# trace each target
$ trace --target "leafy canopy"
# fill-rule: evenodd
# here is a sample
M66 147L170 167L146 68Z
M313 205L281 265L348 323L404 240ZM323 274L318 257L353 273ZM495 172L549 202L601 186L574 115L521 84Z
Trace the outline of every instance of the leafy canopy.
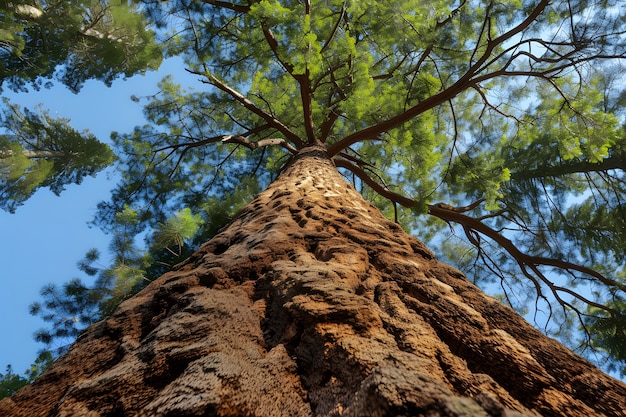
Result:
M43 86L50 86L53 80L61 82L77 94L86 80L99 79L109 86L117 77L127 77L159 67L162 57L162 48L156 41L155 32L148 28L149 22L136 4L126 2L82 1L0 1L0 93L4 87L17 92L27 92L29 87L37 90ZM110 149L87 132L78 132L70 126L68 119L51 117L45 109L23 111L4 98L0 110L0 182L0 208L12 212L39 188L48 187L58 195L67 184L80 183L85 176L94 175L116 159Z
M0 136L0 208L13 212L20 205L42 187L47 187L58 196L68 184L80 184L86 175L94 176L101 170L114 162L115 156L109 146L99 141L88 132L78 132L69 125L69 120L62 118L52 118L47 111L41 109L36 113L27 109L22 110L4 99L5 110L0 114L0 126L4 128L6 135Z
M36 89L49 85L53 79L59 80L73 91L78 92L86 80L93 79L101 80L108 85L116 78L122 76L127 77L158 67L161 61L160 47L155 41L155 33L147 29L148 21L133 2L109 2L98 0L43 1L3 0L0 4L0 58L4 64L0 68L0 88L7 87L15 91L28 91L29 86Z

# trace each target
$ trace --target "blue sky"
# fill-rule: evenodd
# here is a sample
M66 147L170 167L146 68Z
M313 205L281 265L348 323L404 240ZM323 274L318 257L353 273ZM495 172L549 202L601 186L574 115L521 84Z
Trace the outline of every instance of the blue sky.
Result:
M94 178L88 176L81 185L71 185L58 197L46 189L40 190L13 214L0 210L0 315L0 373L4 373L7 364L11 364L15 372L21 373L30 366L42 346L33 340L33 333L46 324L38 318L30 316L27 310L30 304L41 299L39 292L42 286L53 282L60 285L76 276L88 280L75 266L90 248L99 248L103 255L101 260L104 265L110 258L107 250L109 238L97 228L88 226L98 202L107 198L115 180L113 169L107 169ZM158 91L157 83L167 74L174 74L175 80L201 89L201 85L185 71L181 60L167 60L158 72L116 81L110 89L100 82L88 82L78 95L74 94L62 86L37 92L15 94L5 91L2 95L10 98L13 103L32 108L39 103L54 116L70 118L72 127L79 130L88 129L102 141L108 141L112 131L127 132L144 123L141 105L129 100L132 94L139 96L153 94Z

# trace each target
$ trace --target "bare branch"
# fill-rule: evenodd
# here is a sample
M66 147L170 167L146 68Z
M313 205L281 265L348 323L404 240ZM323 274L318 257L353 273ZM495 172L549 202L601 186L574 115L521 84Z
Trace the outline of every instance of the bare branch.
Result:
M602 172L617 169L626 172L626 155L615 154L606 158L599 162L592 162L578 159L565 161L556 166L539 167L534 169L511 173L511 177L517 179L529 179L547 177L559 177L575 173Z
M558 268L567 273L575 279L580 278L573 271L592 276L608 286L626 291L625 285L607 278L597 272L582 266L559 260L533 256L523 253L508 239L484 224L480 220L461 214L474 208L484 200L482 199L464 207L454 207L441 203L429 206L429 213L449 223L453 222L461 225L468 239L477 249L477 259L480 258L488 269L501 278L502 287L508 300L507 290L503 287L505 279L499 264L484 250L479 234L483 234L491 239L511 255L519 267L524 277L530 281L534 287L537 296L536 301L543 300L549 311L548 321L552 315L553 307L543 292L543 288L547 288L564 312L573 311L577 316L580 324L589 340L590 334L585 322L584 317L589 315L570 301L564 299L561 295L566 294L588 306L594 307L608 314L612 322L618 326L623 313L593 300L570 288L555 284L540 270L538 266L550 266ZM536 313L539 308L536 304Z
M451 221L457 223L470 230L478 232L488 237L496 242L512 256L521 266L525 265L533 269L538 265L551 266L567 271L576 271L593 277L597 279L605 285L626 291L626 286L616 281L606 277L593 269L565 261L560 260L529 255L522 252L515 246L513 242L477 219L465 215L446 204L440 203L428 206L429 214L446 221Z
M23 156L29 159L50 158L61 158L69 156L76 156L80 154L76 152L53 151L47 150L25 150L18 152ZM13 150L0 150L0 159L4 159L12 157L15 155Z
M252 150L269 146L273 146L277 145L281 146L286 149L293 154L297 154L297 149L295 148L284 139L282 138L269 138L263 139L256 141L251 141L244 136L234 135L226 135L221 140L222 143L233 143L237 144L242 145Z

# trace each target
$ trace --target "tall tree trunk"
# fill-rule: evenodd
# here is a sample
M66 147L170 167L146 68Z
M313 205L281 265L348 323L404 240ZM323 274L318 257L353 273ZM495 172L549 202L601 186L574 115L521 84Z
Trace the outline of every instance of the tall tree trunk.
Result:
M426 247L387 219L346 183L320 148L308 148L272 185L245 208L232 223L173 272L164 275L123 305L108 319L91 326L62 358L33 384L0 403L0 416L499 416L623 416L626 409L626 385L606 375L558 343L540 334L510 309L478 290L458 271L436 260Z

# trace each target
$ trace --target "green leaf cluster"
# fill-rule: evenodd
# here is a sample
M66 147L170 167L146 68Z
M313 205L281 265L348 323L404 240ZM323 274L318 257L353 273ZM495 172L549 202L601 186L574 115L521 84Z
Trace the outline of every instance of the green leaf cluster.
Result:
M153 235L152 240L153 247L161 248L165 248L175 254L180 254L184 245L185 239L189 239L193 238L204 221L199 215L193 215L188 207L187 207L175 213L173 217L168 218L165 223L158 223L157 227Z
M13 212L40 188L48 188L58 196L70 184L80 184L85 176L94 176L100 171L113 163L116 158L109 146L99 141L90 132L78 132L70 126L68 119L51 117L45 110L39 109L35 112L27 109L22 109L4 99L5 110L0 114L0 126L7 132L0 137L0 208Z
M15 91L27 91L29 86L37 89L55 79L60 81L74 91L79 91L85 81L92 79L100 80L109 85L116 78L122 76L127 77L159 67L162 57L161 48L156 42L156 33L146 29L150 24L135 2L111 2L92 0L52 1L0 1L0 58L4 64L0 68L0 87L7 87Z

